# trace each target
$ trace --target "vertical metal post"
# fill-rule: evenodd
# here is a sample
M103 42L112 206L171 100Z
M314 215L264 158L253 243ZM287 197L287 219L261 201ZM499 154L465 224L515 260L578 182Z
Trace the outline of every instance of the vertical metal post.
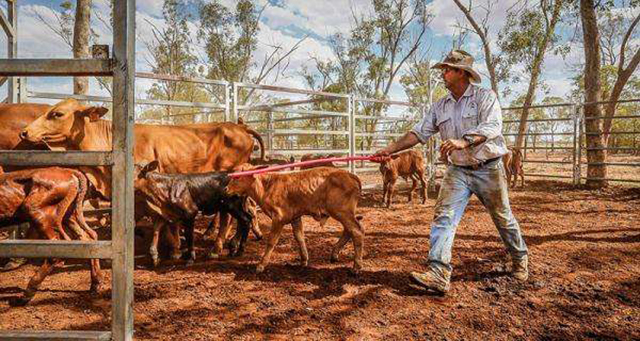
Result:
M574 184L578 185L581 183L582 151L582 149L583 123L584 125L582 106L578 105L576 108L575 114L577 127L576 155L576 156L574 180Z
M133 280L134 261L133 180L133 136L135 89L135 0L116 0L114 8L114 38L113 111L113 135L112 148L114 163L112 167L112 239L114 256L112 263L112 339L120 341L133 340L133 295L134 291Z
M18 51L17 36L17 6L16 1L7 1L7 15L9 23L13 29L13 33L7 32L7 50L9 59L17 58ZM8 103L18 103L18 77L10 77L8 83Z
M579 116L578 111L576 105L572 106L573 116L573 147L572 151L573 153L572 157L573 173L573 185L575 186L579 184L579 180L578 169L579 168L578 161L577 149L579 148L578 140L579 138L578 134Z
M238 108L239 104L238 93L238 88L237 83L234 82L232 86L233 100L233 118L232 116L230 120L237 121L238 117L238 112L239 112Z
M356 128L355 119L355 103L353 95L349 95L347 99L347 107L348 119L349 141L349 156L351 157L355 156L356 142L356 136L355 132ZM355 161L350 161L349 165L350 169L350 172L355 174L355 165L356 167Z
M273 152L274 126L273 119L273 113L274 112L270 111L267 114L267 146L268 154L271 156Z
M21 77L19 78L18 89L18 102L21 103L27 103L28 101L27 79L26 77L25 77Z
M230 95L229 84L225 84L224 86L225 96L225 104L224 117L224 121L227 122L229 121L230 109Z

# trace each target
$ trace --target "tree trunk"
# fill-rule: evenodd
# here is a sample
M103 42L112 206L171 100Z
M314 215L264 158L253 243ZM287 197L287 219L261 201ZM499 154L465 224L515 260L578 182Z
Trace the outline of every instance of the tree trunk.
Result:
M640 49L638 49L632 57L626 68L624 64L624 49L627 45L628 40L635 27L640 21L640 15L637 15L624 38L621 48L620 60L618 67L617 78L610 96L609 99L610 102L606 104L604 125L603 129L605 145L608 145L608 141L612 126L612 118L615 114L617 103L622 93L624 87L640 63Z
M532 66L532 73L528 89L523 106L524 108L521 115L516 143L516 148L522 148L524 140L524 134L527 129L527 121L529 112L529 108L533 102L538 83L538 79L546 50L550 40L554 32L556 24L560 16L560 10L562 6L562 0L555 0L551 21L546 29L545 36L540 45Z
M601 101L602 91L600 78L601 58L600 36L598 28L594 2L593 0L580 0L580 11L583 30L583 35L585 58L585 68L584 72L585 88L585 101L588 103L584 107L586 141L588 166L587 169L587 176L593 179L588 179L586 183L588 187L595 188L600 188L608 185L605 180L607 173L607 167L603 164L606 160L606 153L604 140L602 134L602 120L593 118L602 118L602 110L601 105L592 103Z
M86 59L91 58L89 50L90 26L90 18L91 0L77 0L75 17L73 43L73 54L75 59ZM80 94L85 95L88 93L89 83L88 77L74 77L74 94Z

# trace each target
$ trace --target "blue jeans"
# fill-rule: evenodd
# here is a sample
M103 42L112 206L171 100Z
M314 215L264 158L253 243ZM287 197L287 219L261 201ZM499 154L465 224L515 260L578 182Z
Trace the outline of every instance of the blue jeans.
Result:
M515 259L521 259L528 252L518 224L510 208L508 193L508 186L505 175L505 171L501 160L488 163L476 170L468 169L453 165L449 166L444 176L435 208L435 215L431 227L429 261L431 267L440 270L447 270L451 273L451 252L457 227L464 213L466 207L472 194L476 195L489 212L496 227L510 255Z

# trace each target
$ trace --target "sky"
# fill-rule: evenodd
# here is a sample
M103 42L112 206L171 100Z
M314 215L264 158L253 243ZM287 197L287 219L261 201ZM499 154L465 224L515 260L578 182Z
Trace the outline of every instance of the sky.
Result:
M305 81L297 74L305 67L313 68L312 58L329 61L333 56L327 38L336 33L348 34L352 25L352 15L366 15L372 11L371 0L326 0L322 1L300 0L258 0L259 6L266 6L262 16L258 50L255 55L260 58L269 51L271 45L281 44L285 47L293 46L301 37L307 36L300 48L292 55L287 76L271 84L306 89ZM19 56L25 58L68 58L72 56L69 47L38 19L38 14L49 22L55 24L54 11L60 11L60 0L20 0L18 12ZM431 47L431 57L435 60L440 59L451 49L456 23L465 21L463 15L451 0L430 0L428 6L433 17L423 43ZM566 58L549 54L545 61L541 79L548 85L549 95L565 97L571 89L571 79L575 74L575 66L583 63L583 53L578 45L574 47ZM151 33L151 24L161 27L165 24L162 15L162 0L137 0L137 21L136 65L137 71L148 71L147 50L143 42ZM71 93L72 83L70 78L33 78L28 79L28 88L33 91ZM480 42L476 35L470 34L463 48L476 57L476 67L482 74L486 74ZM506 19L506 10L516 0L502 0L494 9L491 20L492 28L501 28ZM100 36L99 44L111 44L112 38L110 30L98 22L94 22L93 28ZM106 18L109 0L93 0L95 11L92 15L98 14ZM396 80L390 95L393 100L407 100L402 88ZM148 80L139 80L136 85L137 97L141 98L152 83ZM515 93L524 93L529 80L511 86ZM0 55L6 56L6 37L0 34ZM98 88L97 83L91 82L91 94L104 94ZM571 33L571 22L563 27L565 39ZM233 6L236 2L232 0L220 0L226 6ZM190 25L194 36L198 23L193 21ZM6 85L0 88L0 97L5 97ZM490 31L488 36L493 37L495 47L496 31ZM490 87L485 75L482 86ZM194 4L197 0L183 0ZM506 103L513 98L505 98Z

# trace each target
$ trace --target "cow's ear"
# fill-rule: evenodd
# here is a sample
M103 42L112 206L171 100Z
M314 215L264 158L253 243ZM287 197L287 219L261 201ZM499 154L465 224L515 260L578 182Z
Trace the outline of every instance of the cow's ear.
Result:
M156 160L154 160L142 166L140 171L139 174L139 178L142 178L146 176L146 174L155 170L158 169L159 165L159 162Z
M159 168L159 161L157 160L153 160L152 162L148 163L145 167L146 172L149 172L160 169Z
M100 107L94 106L93 107L89 107L83 110L82 113L85 116L89 118L91 122L94 122L98 120L108 112L108 109L104 107Z

